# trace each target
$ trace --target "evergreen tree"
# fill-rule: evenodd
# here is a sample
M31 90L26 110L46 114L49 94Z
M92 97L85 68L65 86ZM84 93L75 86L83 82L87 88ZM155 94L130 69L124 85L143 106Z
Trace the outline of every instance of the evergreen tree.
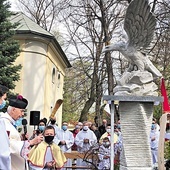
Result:
M15 65L14 63L19 54L20 51L19 44L16 40L13 39L14 33L15 35L15 30L18 25L18 23L13 24L9 21L10 17L14 14L10 11L10 5L8 1L6 0L0 0L0 84L7 86L10 89L14 89L15 87L15 81L18 81L19 79L19 72L21 68L21 65Z

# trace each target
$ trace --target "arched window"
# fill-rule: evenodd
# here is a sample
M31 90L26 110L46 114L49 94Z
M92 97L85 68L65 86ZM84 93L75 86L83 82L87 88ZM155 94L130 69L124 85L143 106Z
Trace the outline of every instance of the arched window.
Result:
M57 77L58 81L57 79L57 85L59 89L60 86L60 80L61 76L59 71Z
M55 68L53 68L52 73L52 82L54 85L55 81Z
M60 72L58 75L58 80L60 80Z

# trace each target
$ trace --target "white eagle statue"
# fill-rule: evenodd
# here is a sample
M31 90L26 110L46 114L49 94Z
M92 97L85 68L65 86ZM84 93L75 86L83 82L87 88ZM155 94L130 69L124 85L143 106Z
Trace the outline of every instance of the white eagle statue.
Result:
M148 1L149 0L133 0L129 5L126 12L124 23L124 29L127 35L124 37L127 37L126 41L120 41L116 43L109 45L104 48L103 52L114 51L118 51L120 52L128 59L129 63L128 72L134 71L134 68L137 68L137 70L142 71L146 71L150 72L153 76L154 78L161 77L162 75L158 69L154 66L147 56L142 50L143 50L147 47L148 47L152 40L156 24L156 20L152 13L151 14L150 7Z

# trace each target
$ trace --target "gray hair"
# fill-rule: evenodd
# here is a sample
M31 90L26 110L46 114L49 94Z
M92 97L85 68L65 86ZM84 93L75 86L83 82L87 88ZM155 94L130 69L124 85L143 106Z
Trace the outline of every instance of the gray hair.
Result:
M10 113L13 107L12 106L8 106L7 111L9 113Z

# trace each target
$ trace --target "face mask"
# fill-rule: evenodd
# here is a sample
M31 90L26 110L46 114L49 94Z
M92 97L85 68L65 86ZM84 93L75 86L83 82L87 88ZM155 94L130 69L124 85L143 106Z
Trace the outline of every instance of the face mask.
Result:
M108 133L111 133L111 129L106 129L107 134Z
M63 125L62 128L65 132L67 130L67 126L65 125Z
M3 109L5 107L6 103L5 99L4 101L3 99L2 104L0 104L0 109Z
M15 121L15 125L17 126L21 126L22 124L23 117L22 119L22 117L20 118L19 119Z
M110 146L110 142L103 142L103 146L108 147Z
M152 124L151 126L151 130L154 130L155 128L155 124Z
M54 138L54 136L44 136L45 140L45 142L49 144L52 143L52 142Z
M57 122L55 120L51 120L51 124L55 124Z
M121 129L121 125L119 123L117 126L118 129Z
M83 130L86 131L88 130L88 126L83 126Z
M39 126L39 130L42 132L43 130L44 132L45 126Z

